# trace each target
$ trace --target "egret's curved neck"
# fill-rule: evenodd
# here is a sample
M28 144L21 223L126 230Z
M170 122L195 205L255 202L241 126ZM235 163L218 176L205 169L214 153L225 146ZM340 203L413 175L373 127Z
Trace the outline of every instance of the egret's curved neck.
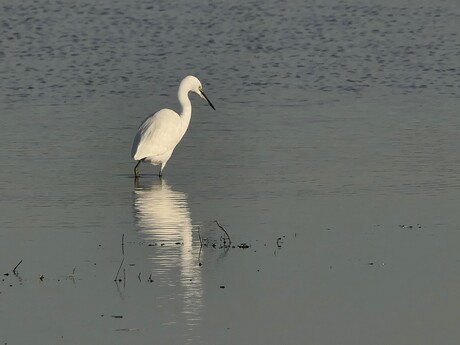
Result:
M188 94L190 90L188 86L186 85L180 85L178 93L178 98L181 105L182 106L182 110L180 116L181 116L183 135L187 129L190 122L192 109L191 103Z

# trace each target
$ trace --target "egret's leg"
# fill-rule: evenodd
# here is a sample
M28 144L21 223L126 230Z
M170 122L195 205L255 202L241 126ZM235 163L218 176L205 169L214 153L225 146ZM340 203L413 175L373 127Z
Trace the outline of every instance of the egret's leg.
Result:
M167 157L161 164L160 170L159 173L159 177L162 177L162 172L171 156L172 152L172 150Z
M139 171L138 165L139 166L141 162L141 160L139 160L134 169L134 174L136 178L140 176Z
M161 178L163 174L162 173L163 170L166 164L166 162L163 162L161 165L159 173L158 177L159 176Z

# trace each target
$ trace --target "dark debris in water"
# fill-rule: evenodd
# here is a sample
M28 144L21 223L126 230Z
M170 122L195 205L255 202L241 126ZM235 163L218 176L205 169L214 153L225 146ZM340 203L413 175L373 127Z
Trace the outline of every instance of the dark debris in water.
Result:
M401 224L398 226L402 229L420 229L423 227L419 224L414 225L406 224Z
M146 245L150 247L154 247L158 246L162 247L170 245L184 245L184 242L176 241L172 242L165 242L159 243L155 242L151 243L149 243Z
M124 287L131 271L136 269L137 264L132 262L126 264L124 246L126 244L131 244L135 243L139 245L145 245L151 247L170 245L177 246L183 246L185 242L177 241L172 241L164 243L143 241L144 242L124 242L124 237L122 237L121 248L122 246L121 261L119 265L117 265L118 269L114 280L116 284L123 282L123 287ZM200 257L201 253L204 248L208 248L210 250L227 250L236 248L245 250L253 247L252 243L242 242L236 245L231 245L229 237L227 234L216 239L204 238L203 239L199 233L200 241L200 251L197 257L197 265L201 267L202 263ZM81 278L77 279L76 278L77 267L73 267L71 273L64 276L64 279L53 278L47 275L47 280L51 282L52 281L63 282L69 280L73 281L75 283L76 280L82 280ZM22 262L22 259L14 268L15 273L14 275L9 272L3 273L3 279L0 280L4 282L15 276L19 279L19 284L22 285L23 278L18 275L18 268ZM147 279L142 279L143 272L136 271L136 280L140 283L155 283L151 273L146 274ZM276 255L277 250L281 248L286 238L286 235L282 235L275 238L275 255ZM273 241L272 245L264 243L259 240L255 240L257 248L257 243L266 248L273 246ZM39 274L38 277L39 281L45 281L45 274ZM117 318L123 316L112 315L112 317ZM225 286L221 284L220 288L225 288ZM296 237L297 233L292 236ZM94 261L93 265L97 265ZM257 273L261 270L257 269ZM257 252L256 247L254 252Z
M277 248L281 248L283 243L285 242L283 242L281 237L278 237L276 242Z

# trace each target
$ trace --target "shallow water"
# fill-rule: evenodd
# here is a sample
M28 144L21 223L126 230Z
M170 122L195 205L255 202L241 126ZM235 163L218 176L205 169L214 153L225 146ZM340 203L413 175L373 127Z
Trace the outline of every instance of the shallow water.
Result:
M0 283L0 343L86 344L165 343L206 344L300 344L422 344L458 342L460 266L457 246L460 228L459 81L458 8L453 0L436 3L333 1L320 5L310 2L215 2L211 4L130 1L65 4L58 2L2 2L0 14L1 75L0 178L1 192L0 273L4 274ZM165 106L177 109L176 92L178 81L190 72L200 77L217 113L195 96L191 127L165 169L165 179L158 180L156 167L141 165L142 178L136 182L131 174L135 163L129 157L131 142L139 123L150 113ZM215 220L227 230L233 244L228 249L225 237ZM11 271L22 260L15 275Z

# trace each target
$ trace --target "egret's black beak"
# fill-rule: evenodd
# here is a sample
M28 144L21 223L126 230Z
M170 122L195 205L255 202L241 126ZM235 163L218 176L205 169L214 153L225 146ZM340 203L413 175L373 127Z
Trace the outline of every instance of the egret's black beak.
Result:
M215 110L216 110L215 108L209 99L201 89L200 91L202 95L211 107Z

